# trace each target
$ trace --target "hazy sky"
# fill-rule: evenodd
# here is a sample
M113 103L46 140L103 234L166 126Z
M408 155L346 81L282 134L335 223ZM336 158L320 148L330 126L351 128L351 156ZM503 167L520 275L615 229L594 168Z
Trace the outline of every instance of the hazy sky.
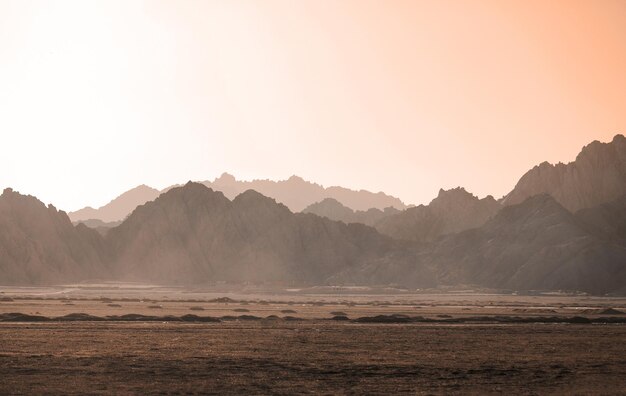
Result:
M241 179L263 178L282 179L294 174L319 183L388 192L410 203L426 203L442 188L461 186L480 196L506 194L526 170L543 160L570 162L583 145L593 140L609 141L615 133L626 133L626 0L546 1L370 1L364 0L258 1L0 1L0 187L10 186L67 210L102 205L121 192L143 183L159 188L184 181L213 179L226 170Z

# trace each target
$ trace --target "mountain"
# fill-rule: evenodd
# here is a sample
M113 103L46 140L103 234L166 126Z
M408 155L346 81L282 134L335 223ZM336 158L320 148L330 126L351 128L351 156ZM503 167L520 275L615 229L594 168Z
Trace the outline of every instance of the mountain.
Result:
M406 207L399 199L380 192L374 193L364 190L358 191L336 186L325 188L321 185L309 182L297 176L292 176L287 180L275 181L267 180L237 181L232 175L225 173L212 182L208 181L202 182L208 187L223 192L226 197L233 199L242 192L252 189L285 205L293 212L300 212L308 206L327 198L333 198L353 210L367 210L371 208L383 209L389 207L402 209Z
M520 204L505 207L482 226L442 237L435 242L420 245L414 262L372 263L349 269L334 276L333 281L356 280L365 283L384 281L414 287L414 280L428 274L438 286L477 285L483 287L514 290L575 290L598 294L613 293L626 294L626 244L589 231L587 225L580 217L569 212L548 194L533 196ZM622 227L626 222L626 217L622 216L618 222ZM626 207L621 206L618 212L623 213ZM596 218L589 213L586 220ZM596 207L594 213L605 211Z
M365 211L355 211L343 205L334 198L326 198L323 200L310 205L305 208L301 213L310 213L333 220L340 221L347 223L361 223L366 225L373 226L383 219L401 211L393 207L388 207L383 210L376 208L371 208Z
M108 261L107 250L101 237L97 232L83 225L73 226L68 216L51 205L47 207L34 197L22 195L10 189L5 189L0 198L0 282L4 285L31 284L52 284L62 282L70 282L108 275Z
M232 175L225 173L213 181L205 181L201 183L214 190L220 191L229 199L233 199L240 194L251 189L274 199L290 208L291 212L298 212L310 205L327 198L333 198L353 209L366 211L373 208L382 210L389 207L403 209L407 206L399 199L380 192L374 193L364 190L357 191L335 186L326 188L320 185L306 181L294 175L287 180L277 181L266 180L238 181ZM153 200L161 194L180 185L173 185L161 191L142 185L124 193L106 205L96 209L88 207L69 213L71 220L75 222L89 220L100 220L104 222L114 222L123 220L128 215L138 206Z
M392 254L398 259L408 260L409 254L403 255L402 244L380 234L374 229L361 224L346 224L319 217L312 214L293 213L285 206L252 190L248 190L230 200L221 192L215 191L201 184L191 182L182 187L174 188L152 201L140 206L119 226L110 230L107 237L117 264L117 274L123 278L170 283L197 283L220 280L227 281L269 281L311 283L324 283L328 277L339 271L368 262L386 262Z
M110 229L119 225L123 222L120 221L105 222L101 220L97 219L90 219L86 220L72 221L73 225L83 224L88 227L95 230L99 233L104 236Z
M100 220L104 222L116 222L122 220L138 206L154 199L159 196L160 191L145 185L141 185L122 194L107 204L97 209L86 207L77 211L69 213L70 219L75 222L87 220Z
M435 240L443 235L457 232L476 227L481 226L502 207L491 195L480 199L460 187L449 190L440 190L438 196L427 205L420 205L381 219L375 226L379 232L400 239L426 242Z
M492 287L519 290L537 289L552 290L558 289L587 291L593 293L603 293L626 290L626 246L588 230L579 217L571 213L550 196L545 194L531 197L519 205L512 205L503 209L483 226L446 237L433 248L427 259L427 265L436 271L440 284L472 283Z
M401 241L378 233L374 228L358 223L347 224L308 213L293 213L285 206L250 189L231 200L199 183L173 188L156 199L138 207L119 226L111 228L104 237L82 224L73 227L66 213L8 189L0 197L0 278L3 284L49 284L81 281L92 279L130 280L168 284L203 284L216 281L247 282L272 282L300 284L396 284L412 287L475 285L493 288L519 290L579 290L597 294L626 292L626 196L573 214L547 194L533 196L520 204L504 207L480 226L425 241ZM433 206L453 210L459 202L476 202L460 189L442 192Z
M519 181L515 187L501 202L505 205L512 205L520 203L529 197L539 194L546 193L554 197L559 203L572 212L614 200L626 193L626 138L618 133L610 143L593 142L583 148L574 161L567 164L560 163L556 165L545 162L528 171Z
M586 230L590 233L604 239L614 241L626 245L626 195L624 195L613 201L602 204L595 207L578 210L575 215Z

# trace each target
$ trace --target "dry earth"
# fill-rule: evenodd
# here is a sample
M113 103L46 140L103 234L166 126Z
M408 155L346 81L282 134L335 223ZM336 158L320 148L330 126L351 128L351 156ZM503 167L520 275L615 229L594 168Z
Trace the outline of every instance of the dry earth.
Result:
M626 324L491 323L466 324L440 323L378 324L328 320L340 313L351 319L396 314L443 320L479 316L537 318L547 317L624 318L625 299L582 296L519 296L482 293L412 293L384 294L381 290L358 294L298 291L294 293L258 291L251 293L216 291L181 294L179 289L149 288L91 288L1 289L0 316L15 312L52 318L79 312L100 317L130 313L177 317L187 314L232 319L214 323L90 321L0 322L0 394L80 393L133 394L158 393L283 394L306 393L339 394L383 394L396 393L441 394L626 394ZM264 318L257 320L232 320L242 315ZM299 321L285 320L288 316L304 319Z

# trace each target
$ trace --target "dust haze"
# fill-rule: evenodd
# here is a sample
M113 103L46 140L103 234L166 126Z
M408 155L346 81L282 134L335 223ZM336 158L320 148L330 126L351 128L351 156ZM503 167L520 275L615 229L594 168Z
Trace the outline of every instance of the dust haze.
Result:
M0 394L623 394L626 387L626 83L626 7L620 2L548 3L470 1L368 2L349 0L339 3L264 1L195 2L93 1L20 2L0 1L0 294Z

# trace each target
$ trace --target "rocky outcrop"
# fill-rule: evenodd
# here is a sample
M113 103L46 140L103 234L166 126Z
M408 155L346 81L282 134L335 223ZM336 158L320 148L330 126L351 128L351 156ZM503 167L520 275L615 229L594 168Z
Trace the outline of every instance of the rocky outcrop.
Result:
M575 161L567 164L560 163L555 165L545 162L528 171L519 181L515 187L501 202L505 205L512 205L517 204L534 195L545 193L549 194L556 199L559 203L572 212L585 208L591 207L617 199L626 193L626 138L622 135L616 135L610 143L603 143L595 141L584 147L577 157Z
M458 232L483 225L486 221L496 213L501 207L494 198L490 196L480 199L460 187L446 191L441 189L436 198L427 206L423 205L407 209L397 214L382 219L375 226L379 232L400 239L411 240L425 242L433 241L443 235Z
M120 226L110 230L107 236L116 260L118 275L127 278L172 283L199 283L209 281L230 281L324 283L332 274L363 263L382 260L402 247L400 243L381 235L374 229L361 224L346 224L329 220L310 214L294 214L285 206L252 190L244 192L231 201L220 192L214 191L201 184L191 182L182 187L172 189L155 200L137 208Z
M95 231L83 225L73 226L68 216L51 205L47 207L34 197L22 195L10 189L5 189L0 198L0 283L5 284L49 284L70 282L108 276L109 272L107 250L100 235Z
M345 223L361 223L366 225L373 226L385 218L391 216L401 211L392 207L388 207L383 210L373 208L363 211L355 211L343 205L334 198L327 198L319 202L310 205L301 212L304 213L310 213L336 221L341 221Z
M159 196L160 191L145 185L141 185L122 194L107 204L97 209L87 207L74 212L69 213L70 219L75 222L93 220L99 220L106 223L121 221L138 206L152 200Z

